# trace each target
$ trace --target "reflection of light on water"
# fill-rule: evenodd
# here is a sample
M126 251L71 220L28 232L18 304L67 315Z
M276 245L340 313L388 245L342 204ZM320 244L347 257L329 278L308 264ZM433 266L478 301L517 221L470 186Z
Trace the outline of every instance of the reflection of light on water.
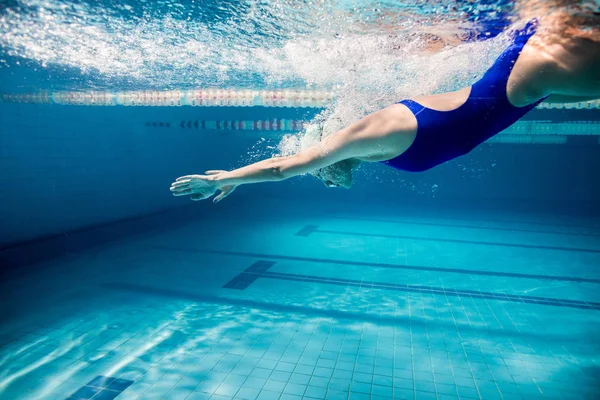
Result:
M6 362L10 359L21 354L21 353L25 352L31 348L36 346L41 343L45 341L46 339L47 338L43 337L31 343L25 345L20 348L14 352L7 355L0 360L0 367Z
M163 323L157 328L156 328L150 333L151 339L145 342L145 344L128 354L107 371L108 376L114 376L115 374L126 366L135 361L140 356L146 353L167 339L171 336L172 332L164 329L168 326L168 323Z
M125 303L112 309L113 315L128 315L130 310L147 313L137 323L127 328L139 332L130 338L136 346L111 349L117 356L111 364L88 362L79 360L68 367L49 372L30 398L49 399L57 386L83 369L111 376L122 376L136 381L135 385L165 391L173 387L182 376L192 375L204 385L225 390L227 385L220 370L213 368L225 361L224 367L254 368L253 359L257 362L272 348L286 347L286 351L274 350L278 356L291 352L300 358L304 352L313 357L316 345L325 350L330 339L338 350L343 345L350 349L401 346L389 354L409 364L418 360L410 350L424 341L452 340L460 345L470 345L470 336L461 339L462 323L470 333L474 329L484 329L487 334L493 333L504 339L506 335L518 345L527 345L531 339L515 331L515 326L495 327L480 318L477 302L469 301L459 308L449 305L447 300L414 294L400 295L396 292L346 287L325 287L321 285L309 285L298 291L286 286L268 291L260 300L264 307L243 306L243 297L248 296L249 301L256 302L251 293L236 293L236 305L206 302L181 301L175 292L139 307L139 303ZM51 362L79 344L95 339L98 330L93 335L83 336L2 380L2 391L18 378L25 377L40 366ZM539 363L533 358L522 358L525 368L539 367ZM495 343L491 337L488 342L479 338L478 345L492 347ZM86 319L97 319L96 307L86 313ZM468 322L457 322L458 313L463 313ZM23 348L32 349L32 342L17 350L25 353ZM94 365L108 365L107 369L95 368ZM123 325L117 324L113 329L123 329ZM136 376L127 376L133 371ZM390 273L382 270L376 273Z
M78 361L68 366L62 370L58 370L58 372L52 376L52 379L45 379L41 388L34 393L31 394L31 399L38 399L42 400L50 398L50 396L55 389L61 384L65 381L73 376L78 372L89 366L89 363L82 361Z
M0 376L3 378L0 382L0 393L6 389L13 381L24 376L42 366L51 362L56 359L64 355L74 348L82 343L87 334L83 334L74 340L67 341L64 345L59 347L36 361L22 368L11 374L9 368ZM20 354L20 352L16 352L15 355ZM14 361L19 361L15 359Z

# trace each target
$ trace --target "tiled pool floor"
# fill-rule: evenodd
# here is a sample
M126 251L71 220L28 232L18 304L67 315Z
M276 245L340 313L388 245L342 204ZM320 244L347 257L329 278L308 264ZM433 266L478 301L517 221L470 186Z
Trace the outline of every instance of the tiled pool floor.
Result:
M419 212L382 207L367 210L352 206L317 212L315 207L268 202L262 207L254 207L251 215L220 204L209 210L210 218L199 218L197 214L184 221L37 265L2 282L0 345L0 399L56 399L77 398L108 399L390 399L600 399L600 222L596 220L510 213L492 215L453 211Z

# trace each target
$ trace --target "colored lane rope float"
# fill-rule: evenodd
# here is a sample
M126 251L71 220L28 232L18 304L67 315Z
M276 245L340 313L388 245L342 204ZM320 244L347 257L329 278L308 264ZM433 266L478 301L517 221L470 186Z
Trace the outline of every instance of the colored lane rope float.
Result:
M297 132L303 130L305 125L310 121L300 120L281 119L273 118L273 119L255 120L185 120L177 122L147 122L145 125L149 127L168 127L166 128L175 127L205 130L215 130L266 131Z
M5 94L0 95L0 101L8 103L31 103L88 106L188 106L211 107L255 107L323 108L331 103L334 98L333 92L322 90L262 90L240 89L195 89L193 90L142 91L99 92L95 91L69 91ZM563 104L540 104L537 109L600 109L600 100L586 102Z
M327 91L305 90L251 90L213 89L197 89L193 90L105 92L88 91L84 92L46 92L15 94L4 94L0 96L3 102L18 103L31 103L92 106L189 106L212 107L250 107L257 106L268 107L321 108L332 102L334 93Z
M556 123L537 121L519 121L499 134L488 140L488 143L550 144L565 144L572 136L587 137L584 144L600 144L600 123L582 122L574 122ZM144 123L146 127L155 128L175 128L208 131L258 131L264 134L269 132L278 133L294 133L302 131L310 121L294 119L274 119L242 120L189 120L167 121L152 121Z

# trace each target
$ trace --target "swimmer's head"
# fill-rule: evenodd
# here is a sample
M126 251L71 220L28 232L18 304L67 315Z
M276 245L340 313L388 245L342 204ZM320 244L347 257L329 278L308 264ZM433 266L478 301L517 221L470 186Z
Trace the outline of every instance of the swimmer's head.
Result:
M323 168L317 171L315 171L314 176L322 180L325 186L330 187L337 187L350 188L352 185L352 171L360 165L360 161L356 159L347 159Z
M360 161L356 159L348 159L336 163L313 172L311 174L319 179L328 187L339 187L350 188L352 185L352 171L358 167ZM319 146L323 138L343 128L344 126L342 119L338 117L329 117L325 122L307 125L303 139L309 145L315 145Z

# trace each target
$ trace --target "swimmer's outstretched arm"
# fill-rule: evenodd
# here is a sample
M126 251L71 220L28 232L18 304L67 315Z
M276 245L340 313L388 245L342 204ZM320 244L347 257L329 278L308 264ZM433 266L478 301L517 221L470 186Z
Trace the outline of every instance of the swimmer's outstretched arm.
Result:
M271 158L231 171L208 171L203 175L187 175L179 178L170 186L174 196L191 196L192 201L203 200L213 195L218 190L222 191L213 201L218 202L232 192L240 184L279 181L317 170L350 158L364 158L376 156L381 157L383 148L389 153L391 158L405 150L408 145L406 141L407 135L399 135L395 133L411 132L416 130L416 120L412 114L402 106L395 104L366 116L343 129L325 137L319 144L304 150L292 156Z
M328 136L321 142L294 155L286 157L277 157L265 160L231 171L208 171L203 175L189 175L178 178L171 186L171 190L175 196L181 196L190 195L192 200L196 201L205 199L213 195L218 189L222 192L212 201L217 202L227 196L238 186L244 184L279 181L320 169L335 163L349 158L369 156L381 143L382 130L387 128L381 124L381 113L386 111L381 110L358 121L343 129Z

